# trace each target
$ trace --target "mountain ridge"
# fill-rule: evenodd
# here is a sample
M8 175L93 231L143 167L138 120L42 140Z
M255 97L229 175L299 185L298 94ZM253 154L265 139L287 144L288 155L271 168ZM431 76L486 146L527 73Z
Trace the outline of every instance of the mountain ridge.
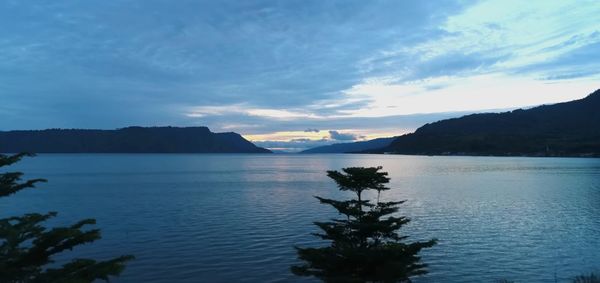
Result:
M270 153L270 151L256 146L235 132L214 133L207 127L146 127L132 126L113 130L85 129L56 129L0 131L0 152L10 153L15 152L56 153Z
M539 106L525 110L519 109L507 112L472 114L457 118L448 119L426 124L414 132L399 137L386 147L368 152L383 153L434 155L475 155L526 156L600 156L600 88L584 98L567 102Z
M398 137L387 137L385 138L380 138L364 141L353 142L347 143L339 143L311 148L298 153L302 154L329 153L352 153L381 148L388 145Z

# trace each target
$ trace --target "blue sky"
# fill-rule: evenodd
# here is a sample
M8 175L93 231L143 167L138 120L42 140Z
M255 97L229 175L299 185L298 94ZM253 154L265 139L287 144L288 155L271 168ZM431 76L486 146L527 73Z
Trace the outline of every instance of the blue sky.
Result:
M214 131L236 131L263 146L291 150L335 142L358 140L406 133L425 123L467 113L532 106L581 98L600 87L600 1L594 1L311 1L166 1L146 0L132 1L7 1L0 4L0 130L58 128L114 128L136 125L208 126Z

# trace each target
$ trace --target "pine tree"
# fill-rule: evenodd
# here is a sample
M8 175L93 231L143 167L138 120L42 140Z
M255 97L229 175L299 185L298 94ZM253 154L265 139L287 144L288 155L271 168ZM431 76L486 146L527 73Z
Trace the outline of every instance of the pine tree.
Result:
M61 267L57 266L47 267L54 262L52 257L57 254L83 244L90 243L100 238L100 229L84 229L84 227L95 224L95 219L85 219L67 227L59 227L48 229L42 226L43 222L57 215L56 211L45 214L33 213L19 216L0 219L0 282L91 282L98 279L108 281L110 276L117 276L124 270L125 262L131 260L134 256L122 256L106 261L98 261L91 259L74 259ZM0 174L0 197L6 197L27 188L32 188L38 183L47 181L43 179L37 179L22 181L23 172L9 172ZM19 161L24 157L32 155L23 153L10 156L0 154L0 167L8 166Z
M352 167L342 169L343 173L336 171L328 171L328 176L334 180L341 191L350 191L356 194L356 199L341 201L316 197L322 204L330 205L346 218L333 220L326 222L314 222L323 231L314 235L330 242L329 246L314 248L296 248L300 260L304 261L304 265L292 266L291 270L295 274L301 276L314 276L326 282L410 282L410 277L425 274L427 265L422 263L418 254L422 249L431 247L437 243L435 239L424 242L406 243L407 236L401 236L397 232L401 227L409 222L408 218L401 216L392 216L398 212L399 206L405 201L387 202L379 202L380 193L389 189L386 185L389 181L387 172L381 172L382 167ZM362 193L368 190L378 191L376 203L363 199Z

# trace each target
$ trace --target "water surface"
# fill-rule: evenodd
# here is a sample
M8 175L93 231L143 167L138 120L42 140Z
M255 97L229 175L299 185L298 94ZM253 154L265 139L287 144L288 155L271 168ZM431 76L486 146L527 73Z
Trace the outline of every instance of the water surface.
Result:
M415 281L420 282L490 282L502 278L525 282L561 282L581 273L600 270L600 159L550 158L436 157L381 155L204 155L185 154L125 155L91 154L87 155L43 155L25 160L9 169L24 171L29 178L46 177L50 182L11 197L0 199L0 217L31 212L59 211L59 216L49 224L67 225L85 217L96 218L104 236L101 240L66 253L66 257L85 256L104 259L123 254L134 254L137 258L115 282L308 282L315 280L296 277L289 272L289 266L297 262L293 246L319 245L319 240L308 234L317 231L312 222L338 216L331 208L319 204L314 195L344 199L348 194L337 191L333 182L325 176L325 171L350 166L382 166L390 173L392 190L383 194L383 199L392 200L407 199L401 212L414 220L401 231L416 239L439 238L439 244L422 255L431 273Z

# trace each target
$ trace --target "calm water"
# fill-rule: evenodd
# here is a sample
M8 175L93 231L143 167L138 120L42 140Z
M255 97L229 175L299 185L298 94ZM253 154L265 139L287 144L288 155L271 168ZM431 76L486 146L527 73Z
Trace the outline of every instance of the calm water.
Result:
M0 199L0 216L34 212L59 211L59 217L50 224L68 224L85 217L97 218L104 239L69 252L68 257L83 256L106 258L123 254L134 254L137 258L115 282L310 282L315 280L295 277L289 273L289 265L296 263L294 245L306 246L320 243L308 233L317 231L311 222L337 216L333 210L317 202L312 195L340 198L348 195L337 191L333 182L325 176L325 171L350 166L383 166L390 174L394 189L381 195L387 200L408 199L401 212L414 220L403 230L414 239L439 238L439 244L423 254L424 261L430 264L430 273L416 282L490 282L502 278L525 282L554 282L555 276L560 282L581 273L600 270L600 159L445 157L426 157L375 155L41 155L32 159L27 159L11 169L25 171L28 178L43 177L49 179L48 183L8 198Z

